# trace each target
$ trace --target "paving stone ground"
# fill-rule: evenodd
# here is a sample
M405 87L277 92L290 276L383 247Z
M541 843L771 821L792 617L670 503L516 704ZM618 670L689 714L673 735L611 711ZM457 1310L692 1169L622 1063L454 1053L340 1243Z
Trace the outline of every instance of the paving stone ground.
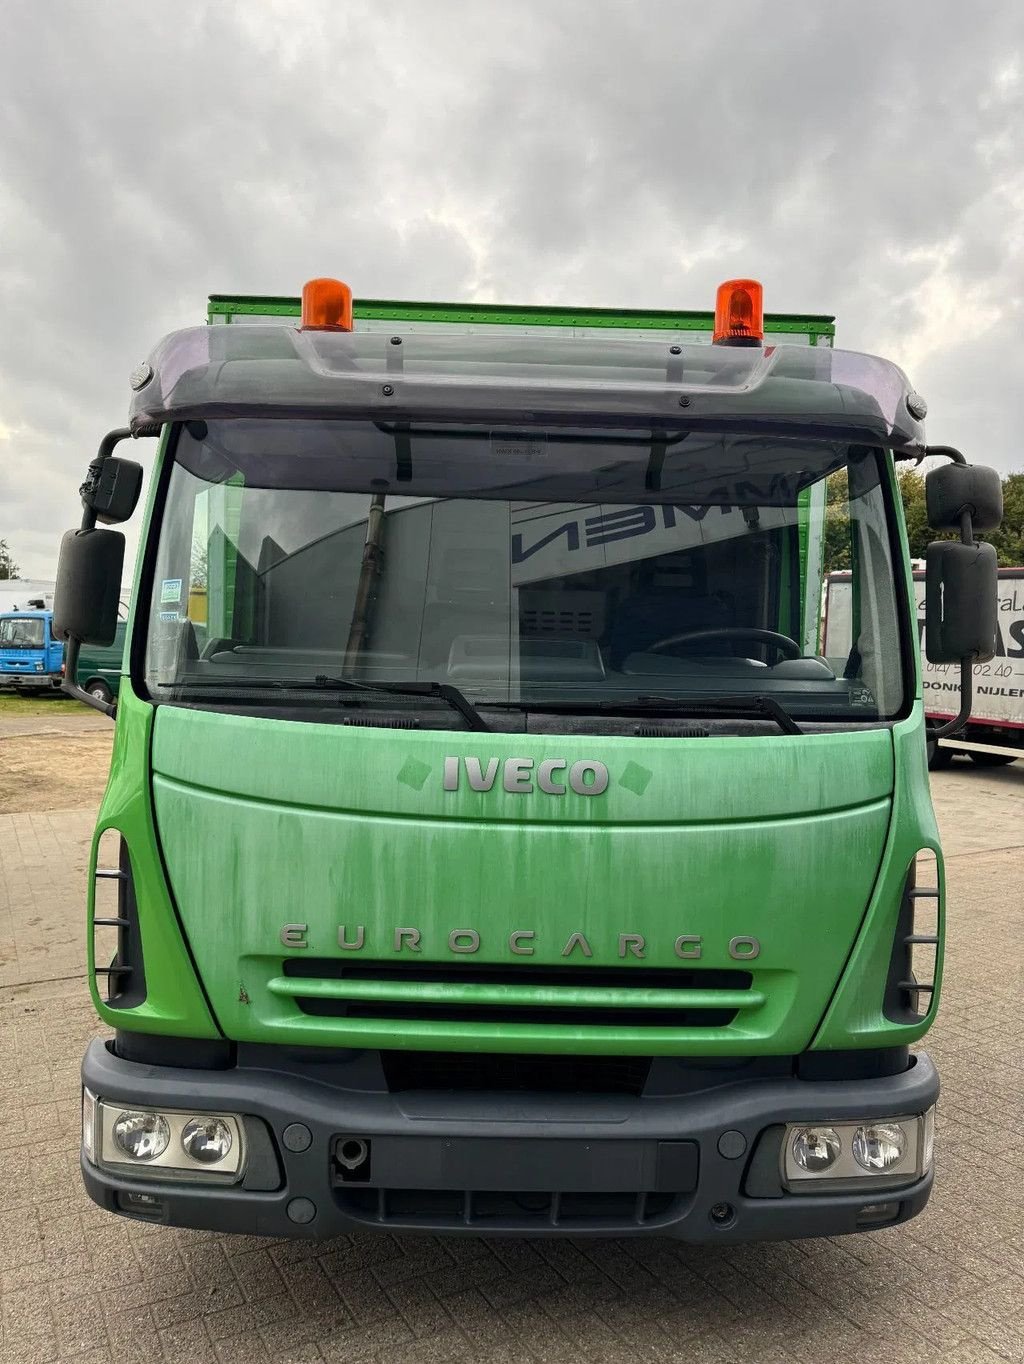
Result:
M304 1361L528 1364L725 1363L890 1364L940 1360L979 1364L1024 1360L1024 983L1019 947L1024 929L1024 764L989 774L959 764L936 777L935 790L948 856L949 938L943 1008L928 1044L942 1071L935 1194L925 1214L903 1227L858 1237L697 1250L669 1241L518 1241L355 1236L318 1244L223 1236L140 1225L102 1213L87 1200L78 1178L79 1058L89 1038L101 1033L85 990L81 926L85 857L94 812L80 809L0 816L0 1358L3 1364Z

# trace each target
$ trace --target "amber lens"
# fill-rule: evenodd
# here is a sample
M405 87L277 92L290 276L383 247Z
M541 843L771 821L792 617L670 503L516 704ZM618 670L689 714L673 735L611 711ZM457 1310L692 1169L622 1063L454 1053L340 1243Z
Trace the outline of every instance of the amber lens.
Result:
M306 282L302 291L301 323L302 329L316 329L352 331L353 325L352 290L341 281L327 278L319 278Z

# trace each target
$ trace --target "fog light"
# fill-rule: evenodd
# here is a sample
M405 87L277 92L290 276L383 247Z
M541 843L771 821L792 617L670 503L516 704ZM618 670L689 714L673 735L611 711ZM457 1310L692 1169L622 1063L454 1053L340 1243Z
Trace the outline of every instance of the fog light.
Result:
M161 1156L167 1148L170 1137L169 1125L164 1117L156 1113L135 1112L127 1111L120 1114L113 1126L114 1141L123 1153L135 1160L150 1161Z
M806 1127L798 1130L793 1137L792 1150L795 1161L803 1169L811 1173L816 1173L829 1169L837 1160L841 1151L841 1141L836 1131L829 1127Z
M906 1146L906 1136L901 1126L894 1123L880 1123L856 1128L852 1144L852 1152L857 1163L865 1170L875 1172L884 1172L893 1168L902 1159Z
M230 1152L232 1145L232 1131L222 1119L215 1117L193 1117L185 1125L181 1134L181 1144L186 1154L192 1159L203 1164L214 1164L224 1159Z

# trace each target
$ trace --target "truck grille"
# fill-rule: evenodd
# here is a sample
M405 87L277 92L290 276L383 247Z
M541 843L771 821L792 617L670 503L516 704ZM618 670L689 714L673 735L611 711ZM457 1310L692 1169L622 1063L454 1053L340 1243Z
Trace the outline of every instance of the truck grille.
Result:
M324 1018L464 1023L610 1026L640 1028L722 1028L732 1023L740 1011L758 1007L764 996L753 990L750 972L727 969L602 968L457 964L369 962L352 963L334 958L288 958L282 964L283 975L269 982L270 993L290 999L303 1014Z
M677 1219L689 1200L685 1194L641 1193L521 1193L373 1188L334 1191L341 1207L352 1219L376 1226L411 1227L421 1226L444 1230L471 1229L484 1235L489 1230L528 1230L545 1226L567 1230L615 1232L638 1226L666 1225Z

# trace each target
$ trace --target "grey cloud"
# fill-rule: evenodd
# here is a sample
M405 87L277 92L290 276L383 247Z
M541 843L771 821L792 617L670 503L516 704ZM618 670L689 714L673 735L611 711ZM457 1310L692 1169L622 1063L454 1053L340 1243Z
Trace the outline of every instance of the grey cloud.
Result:
M1015 0L964 6L951 0L833 5L745 0L702 8L672 0L442 3L169 4L5 2L0 121L0 498L3 526L27 571L51 572L61 530L76 519L76 489L99 434L125 417L127 372L164 331L202 319L207 292L292 292L311 274L340 273L363 295L648 306L708 306L718 279L751 272L765 281L770 307L837 313L840 343L904 360L931 403L930 438L962 445L1006 469L1024 464L1016 444L1024 174L1018 144L1024 117L1024 18Z

